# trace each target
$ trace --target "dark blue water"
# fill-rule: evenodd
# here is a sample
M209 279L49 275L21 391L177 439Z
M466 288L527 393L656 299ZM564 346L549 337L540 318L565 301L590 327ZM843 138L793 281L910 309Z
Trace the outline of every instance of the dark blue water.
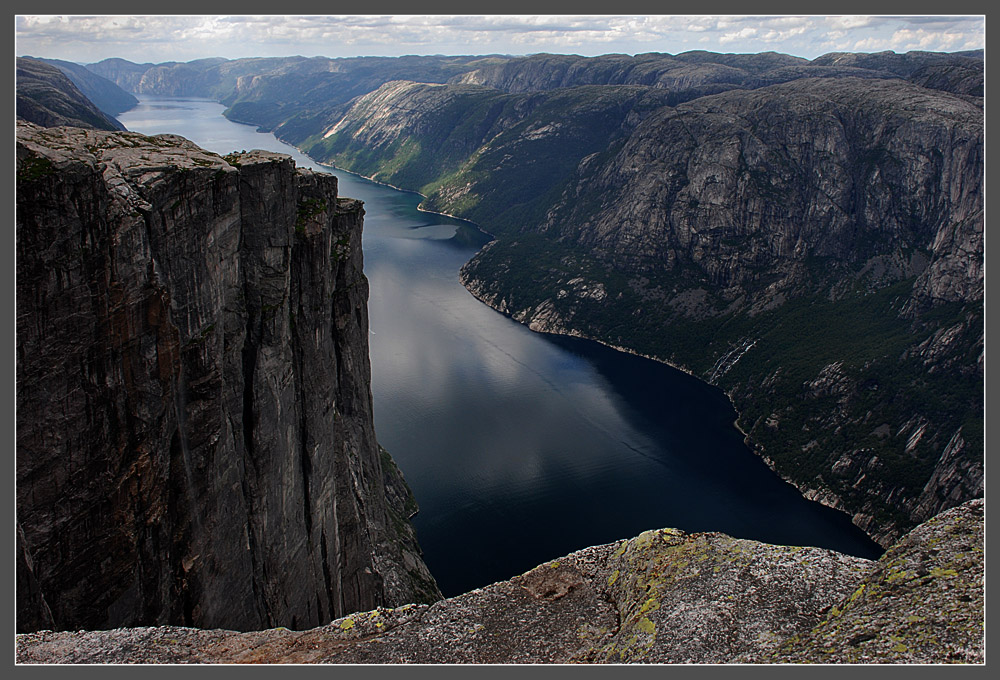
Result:
M403 471L422 509L414 519L426 561L447 596L519 574L542 562L580 548L632 536L650 528L673 527L689 531L716 531L772 543L819 546L871 558L882 551L842 514L802 498L793 487L777 478L744 444L733 424L736 414L723 392L670 367L581 340L536 334L479 303L458 282L458 270L486 240L480 232L461 221L416 210L420 198L338 171L341 195L365 200L365 271L370 280L370 343L376 434ZM326 170L270 135L222 118L223 106L204 100L143 97L140 106L118 117L131 130L148 134L173 132L217 153L256 148L290 153L300 165Z

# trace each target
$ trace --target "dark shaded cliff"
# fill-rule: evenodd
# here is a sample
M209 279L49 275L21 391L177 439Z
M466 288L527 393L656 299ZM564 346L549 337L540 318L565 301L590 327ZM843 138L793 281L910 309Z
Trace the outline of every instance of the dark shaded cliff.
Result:
M354 611L439 597L406 520L415 509L398 472L377 445L373 428L367 336L367 283L362 270L360 202L338 197L336 177L298 170L288 156L254 151L222 158L175 136L152 136L18 125L17 164L17 523L19 535L18 627L98 628L169 623L246 630L273 626L310 627Z
M20 119L47 127L67 125L103 130L124 130L124 126L114 118L97 108L58 67L39 60L28 58L16 58L16 115Z
M985 653L983 500L975 500L945 512L914 530L875 563L822 549L768 545L715 533L686 534L672 529L651 530L629 540L587 548L538 566L522 575L431 605L382 608L346 617L309 631L270 630L250 633L170 627L91 632L39 633L17 637L16 658L19 663L438 663L461 664L486 663L740 663L983 664Z

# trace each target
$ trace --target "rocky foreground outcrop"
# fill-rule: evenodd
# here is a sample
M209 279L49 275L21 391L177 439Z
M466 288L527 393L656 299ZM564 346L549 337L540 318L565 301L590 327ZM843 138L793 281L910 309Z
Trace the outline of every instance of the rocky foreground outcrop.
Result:
M361 264L362 203L338 197L336 177L296 168L289 156L263 152L240 153L222 158L180 138L18 124L17 148L17 439L18 623L19 631L169 624L249 630L279 625L305 629L353 611L441 597L422 560L408 519L416 507L394 464L376 443L372 415L367 315L367 283Z
M123 629L97 632L41 632L17 637L18 663L799 663L980 663L984 660L983 501L979 498L944 513L914 530L876 563L820 549L773 546L712 533L688 535L672 529L648 531L635 538L585 549L539 566L521 576L433 604L375 609L337 619L325 626L300 632L278 629L246 633L173 627Z

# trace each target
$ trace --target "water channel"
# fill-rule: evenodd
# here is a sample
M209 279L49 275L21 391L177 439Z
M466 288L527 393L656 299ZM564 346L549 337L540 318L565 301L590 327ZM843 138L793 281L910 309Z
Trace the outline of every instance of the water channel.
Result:
M222 106L209 100L140 96L140 105L118 117L129 130L145 134L174 133L220 154L256 148L289 153L298 164L338 175L341 195L365 201L364 245L365 271L370 281L370 347L376 433L404 473L422 509L414 519L427 564L448 596L520 574L540 563L584 547L629 537L651 528L674 527L689 531L716 531L772 543L819 546L870 558L882 551L842 514L803 498L747 448L733 423L736 414L726 396L719 390L673 368L582 340L537 334L479 303L459 283L458 270L488 238L467 222L416 210L421 196L387 187L320 165L266 133L224 119Z

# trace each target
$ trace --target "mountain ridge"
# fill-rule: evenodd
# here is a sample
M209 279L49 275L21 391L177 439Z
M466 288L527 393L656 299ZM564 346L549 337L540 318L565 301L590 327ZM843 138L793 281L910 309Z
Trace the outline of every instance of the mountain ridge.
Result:
M124 126L112 116L101 110L56 66L37 59L18 57L16 61L16 118L48 127L67 125L103 130L124 130Z

